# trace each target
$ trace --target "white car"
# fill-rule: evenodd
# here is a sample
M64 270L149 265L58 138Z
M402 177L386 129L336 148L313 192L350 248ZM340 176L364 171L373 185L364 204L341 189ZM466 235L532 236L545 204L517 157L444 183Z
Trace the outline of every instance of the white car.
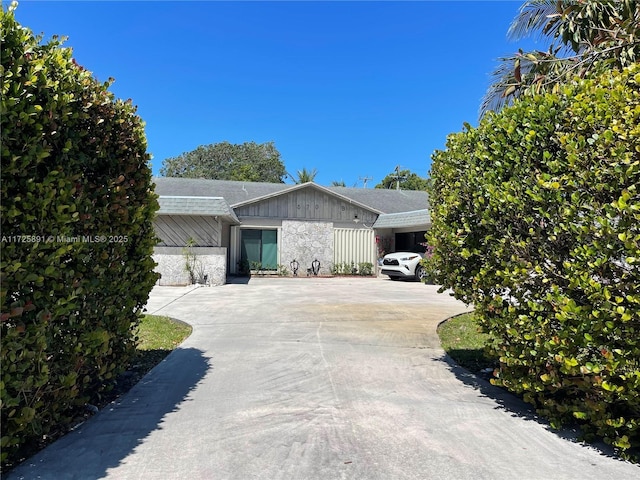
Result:
M398 252L385 255L382 262L381 274L389 276L391 280L397 280L401 278L414 278L421 281L426 277L426 272L424 268L420 263L424 256L422 253L406 252Z

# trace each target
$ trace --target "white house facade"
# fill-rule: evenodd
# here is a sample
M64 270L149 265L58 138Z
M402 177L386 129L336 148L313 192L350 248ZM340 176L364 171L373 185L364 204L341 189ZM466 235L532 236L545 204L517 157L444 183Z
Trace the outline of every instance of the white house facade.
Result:
M188 254L197 259L195 273L198 280L214 285L224 284L229 275L237 275L258 269L264 272L276 272L285 268L291 273L297 265L299 275L313 274L328 275L334 265L345 263L370 263L375 265L381 254L413 247L424 240L424 234L430 226L427 192L333 187L324 187L311 182L297 185L161 177L154 179L160 207L154 223L159 242L154 252L161 285L189 284L194 279L185 268Z

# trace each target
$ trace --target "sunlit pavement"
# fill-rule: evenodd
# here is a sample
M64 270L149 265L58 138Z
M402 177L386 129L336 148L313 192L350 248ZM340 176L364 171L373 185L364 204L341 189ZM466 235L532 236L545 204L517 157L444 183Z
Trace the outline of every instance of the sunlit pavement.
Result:
M448 362L439 344L436 332L437 323L467 308L436 288L415 282L393 282L383 278L299 278L254 278L218 287L155 287L148 304L147 311L184 320L195 327L192 335L120 401L108 407L85 424L22 465L6 478L71 479L386 479L615 479L640 478L640 467L609 457L599 449L573 441L571 432L553 432L520 401Z

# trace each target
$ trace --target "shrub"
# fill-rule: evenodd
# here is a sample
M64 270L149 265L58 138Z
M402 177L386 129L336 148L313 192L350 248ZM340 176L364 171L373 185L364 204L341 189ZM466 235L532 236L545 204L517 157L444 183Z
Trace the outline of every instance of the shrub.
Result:
M286 277L290 275L288 268L284 265L280 264L278 264L277 268L277 272L278 276Z
M358 275L363 276L369 276L373 275L373 264L370 262L359 262L358 265Z
M68 424L75 410L107 390L135 350L134 329L156 278L151 253L156 241L151 221L158 205L153 194L143 124L130 103L116 100L108 90L110 82L101 84L71 58L71 51L55 38L45 45L14 20L13 5L1 14L2 67L1 124L2 189L1 194L2 249L1 254L1 347L2 466L17 461L50 432Z
M330 270L332 275L352 275L356 265L352 262L340 262L332 265Z
M187 244L183 249L183 254L185 261L185 270L187 273L191 285L198 284L207 284L207 277L205 267L201 261L197 253L192 248L197 245L195 239L190 238L187 240Z
M373 264L370 262L359 262L356 267L355 262L341 262L331 265L330 271L332 275L340 275L349 276L353 275L368 276L373 275Z
M493 339L489 348L500 357L501 367L494 382L522 395L555 425L578 420L588 436L597 435L624 451L640 447L640 114L640 65L628 69L565 85L555 94L525 97L500 113L487 116L477 127L449 136L446 150L433 153L432 228L428 237L435 250L430 262L443 288L452 288L456 298L475 304L478 321Z

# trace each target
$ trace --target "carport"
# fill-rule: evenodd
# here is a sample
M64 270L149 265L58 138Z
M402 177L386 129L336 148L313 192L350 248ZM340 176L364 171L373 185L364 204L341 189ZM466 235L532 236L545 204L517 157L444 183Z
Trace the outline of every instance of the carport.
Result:
M424 253L426 245L425 234L431 226L431 220L428 208L414 211L386 214L380 215L373 226L376 233L376 240L379 246L379 251L386 253L403 251Z

